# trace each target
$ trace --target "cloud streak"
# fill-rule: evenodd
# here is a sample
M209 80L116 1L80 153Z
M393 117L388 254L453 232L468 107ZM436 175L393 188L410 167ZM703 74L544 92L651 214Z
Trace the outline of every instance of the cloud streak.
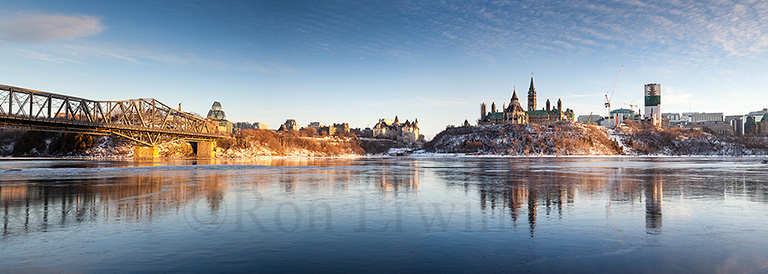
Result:
M102 24L101 19L93 16L81 15L45 14L18 14L0 20L0 39L8 41L33 44L49 42L59 40L69 40L94 35L100 33L106 29L106 25Z
M545 0L521 0L517 1L490 1L406 2L401 5L373 1L371 5L380 7L372 9L366 5L355 7L314 4L298 22L281 22L292 27L319 50L388 56L400 59L409 59L415 56L428 55L436 51L451 53L461 57L491 61L525 57L538 53L550 53L555 56L601 53L616 53L637 52L645 58L674 63L701 63L702 59L710 59L728 55L754 57L768 51L768 2L747 0L713 0L693 1L671 0L576 0L567 1ZM669 61L672 55L676 60Z

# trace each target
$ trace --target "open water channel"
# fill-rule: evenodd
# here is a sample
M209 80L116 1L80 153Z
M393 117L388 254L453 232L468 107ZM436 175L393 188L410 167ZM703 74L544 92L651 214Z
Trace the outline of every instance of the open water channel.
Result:
M0 160L0 272L154 272L519 272L544 272L658 273L663 272L711 273L768 273L768 166L756 158L642 158L634 157L566 158L398 157L392 158L328 159L269 159L240 162L111 162L64 160Z

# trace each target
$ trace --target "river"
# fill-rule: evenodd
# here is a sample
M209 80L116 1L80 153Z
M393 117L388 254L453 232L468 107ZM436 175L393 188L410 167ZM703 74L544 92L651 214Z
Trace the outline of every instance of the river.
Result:
M555 272L648 273L671 272L704 273L766 273L768 266L768 167L757 158L589 157L500 158L468 157L389 157L380 158L285 158L230 162L169 161L165 162L123 162L33 159L0 159L0 269L4 272L98 272L456 272Z

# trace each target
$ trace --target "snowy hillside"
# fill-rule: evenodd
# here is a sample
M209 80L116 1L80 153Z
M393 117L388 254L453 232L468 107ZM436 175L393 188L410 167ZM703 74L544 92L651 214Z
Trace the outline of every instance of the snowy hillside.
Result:
M729 156L768 155L768 137L762 136L745 136L719 135L709 132L698 130L675 128L661 130L648 125L630 122L611 131L611 135L620 140L627 153L650 155L696 155Z
M622 150L618 143L610 138L603 129L595 126L569 123L550 125L538 125L534 124L522 125L490 126L465 127L449 128L438 134L432 141L425 145L424 149L428 152L439 153L459 153L482 154L511 155L611 155L620 154Z

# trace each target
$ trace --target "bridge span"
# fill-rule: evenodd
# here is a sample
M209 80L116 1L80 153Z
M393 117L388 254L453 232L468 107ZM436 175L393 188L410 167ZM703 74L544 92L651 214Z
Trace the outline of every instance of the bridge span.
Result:
M199 157L206 158L213 157L213 142L217 139L230 137L219 132L216 126L210 121L170 107L155 99L134 99L119 101L100 101L4 85L0 84L0 128L18 128L42 131L66 132L95 135L111 135L130 141L136 145L135 158L146 158L157 157L156 145L177 140L184 140L190 142Z

